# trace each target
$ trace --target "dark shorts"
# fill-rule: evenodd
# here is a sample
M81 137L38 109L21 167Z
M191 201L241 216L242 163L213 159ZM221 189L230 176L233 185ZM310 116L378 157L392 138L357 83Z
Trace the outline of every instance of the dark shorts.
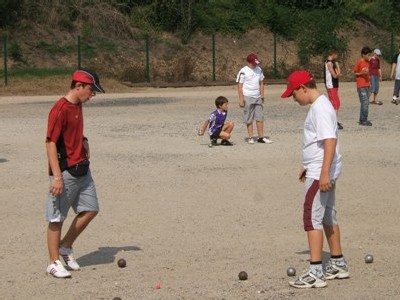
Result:
M218 139L222 130L222 127L220 128L210 136L210 139Z

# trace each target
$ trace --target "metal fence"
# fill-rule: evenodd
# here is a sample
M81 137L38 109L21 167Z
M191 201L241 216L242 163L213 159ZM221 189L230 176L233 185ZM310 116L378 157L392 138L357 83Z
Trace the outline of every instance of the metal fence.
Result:
M75 36L66 35L57 38L52 43L48 40L31 42L31 49L23 48L24 54L18 53L18 44L14 38L4 34L2 40L3 72L0 71L0 78L3 77L5 87L9 84L18 69L20 74L36 68L46 70L62 66L65 74L76 68L91 67L110 77L116 78L121 81L136 83L155 83L160 82L173 83L189 81L206 84L213 82L234 82L236 73L245 63L245 56L251 52L256 52L261 59L264 72L268 80L284 78L295 68L306 67L318 77L322 76L321 65L323 60L323 56L312 58L309 65L300 67L297 58L297 46L295 41L288 41L272 33L265 33L261 37L259 32L255 33L251 32L241 37L229 37L221 34L199 35L193 37L189 45L182 45L179 40L174 40L170 37L163 39L162 34L155 36L144 34L138 34L130 40L117 42L105 39L95 39L87 34ZM395 41L397 37L392 34L387 34L371 38L371 44L379 45L384 51L386 62L390 63L391 58L395 52ZM348 78L352 80L352 71L351 67L359 56L358 50L352 56L347 54L342 57L344 66L341 70L348 73ZM31 61L29 56L35 54L36 48L46 54L47 60L28 68ZM24 56L29 63L15 64L14 62ZM365 45L361 43L359 49Z

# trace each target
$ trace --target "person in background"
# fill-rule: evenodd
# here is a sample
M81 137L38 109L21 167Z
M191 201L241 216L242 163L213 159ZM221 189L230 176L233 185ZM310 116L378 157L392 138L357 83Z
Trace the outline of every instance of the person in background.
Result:
M324 65L324 79L325 85L329 99L332 104L338 117L338 112L341 104L338 92L339 92L339 78L341 75L339 64L337 61L338 53L337 49L332 49L329 53ZM342 123L338 122L338 129L343 129Z
M244 108L243 112L244 118L244 123L246 124L248 133L248 144L254 144L253 123L255 119L258 136L257 142L269 144L273 142L270 139L264 136L264 115L263 111L264 97L264 75L262 70L259 66L260 62L256 54L252 53L247 56L247 65L240 70L237 76L236 82L238 83L239 105Z
M356 63L353 69L356 80L357 92L359 97L360 103L360 108L359 125L364 126L372 126L372 123L368 119L369 99L370 87L369 64L371 49L368 47L363 47L361 51L361 58Z
M370 102L370 104L382 105L384 103L381 101L377 100L377 96L379 92L380 81L382 81L382 75L380 63L380 58L379 58L382 54L381 50L377 48L375 49L374 49L373 53L369 61L369 71L371 83L370 90L370 94L374 98Z
M391 74L390 76L391 80L395 79L394 84L394 88L393 92L392 103L398 105L400 102L399 98L400 84L400 44L399 47L399 52L393 57L392 62Z
M228 113L228 99L223 96L218 96L215 101L216 110L212 112L208 119L204 121L198 133L201 137L204 134L208 126L208 131L211 141L211 146L217 145L217 140L222 138L221 145L226 146L231 146L233 145L229 140L235 124L231 121L226 121Z

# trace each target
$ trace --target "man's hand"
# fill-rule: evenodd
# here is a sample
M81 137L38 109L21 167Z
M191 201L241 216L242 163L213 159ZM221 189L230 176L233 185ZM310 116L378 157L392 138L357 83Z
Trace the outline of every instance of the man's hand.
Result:
M63 181L62 176L53 176L52 184L51 184L50 188L50 192L56 197L61 195L63 190Z
M88 141L89 140L85 139L83 141L83 146L86 152L86 156L88 160L90 157L90 151Z

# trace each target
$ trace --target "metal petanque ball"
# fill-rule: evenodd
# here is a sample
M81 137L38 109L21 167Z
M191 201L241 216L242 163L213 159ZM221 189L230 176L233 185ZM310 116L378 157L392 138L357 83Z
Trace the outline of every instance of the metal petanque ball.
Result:
M364 259L365 261L365 263L372 263L373 261L373 256L369 254L367 254Z
M238 276L240 280L246 280L248 279L248 275L245 271L241 271Z
M291 277L296 275L296 271L295 268L291 267L290 266L287 270L287 276L290 276Z
M122 258L120 259L119 259L117 263L120 268L122 268L126 267L126 260Z

